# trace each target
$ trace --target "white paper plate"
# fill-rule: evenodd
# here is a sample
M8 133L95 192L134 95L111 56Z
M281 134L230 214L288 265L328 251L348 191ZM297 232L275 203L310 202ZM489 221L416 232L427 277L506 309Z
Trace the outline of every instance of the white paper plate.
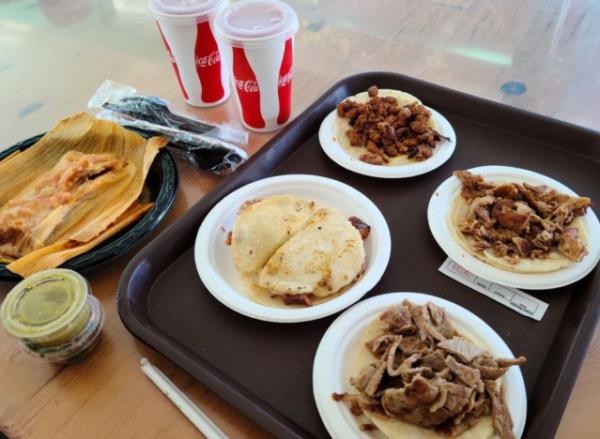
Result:
M202 281L211 294L225 305L241 314L257 319L274 322L287 323L315 320L337 312L353 304L376 285L382 276L387 266L391 250L391 239L389 229L384 217L375 204L359 191L338 181L322 177L307 175L283 175L264 179L247 185L231 193L217 204L205 218L198 231L194 252L196 268ZM364 242L367 262L366 270L362 277L345 292L332 300L311 307L301 308L274 308L255 302L245 294L240 277L235 268L230 247L225 244L227 233L231 231L240 207L245 201L257 198L263 198L279 194L289 194L301 196L316 202L318 206L335 208L348 216L356 216L371 226L370 234Z
M513 354L499 335L479 317L462 307L446 300L426 294L407 292L382 294L365 300L346 311L333 322L324 335L316 353L313 369L313 392L319 413L330 435L335 439L365 438L382 437L379 432L364 432L360 430L356 417L352 415L345 404L332 400L332 393L353 392L348 380L351 375L350 365L357 347L357 343L366 327L382 312L391 305L398 304L407 299L416 304L423 304L429 301L444 308L456 329L498 357L513 358ZM514 423L513 430L517 438L521 437L525 426L527 407L525 387L520 367L514 366L501 378L505 391L507 405Z
M492 266L478 259L467 252L455 239L451 233L447 218L454 200L461 188L461 184L457 177L451 176L436 189L430 200L428 208L428 220L430 229L437 242L450 258L474 274L483 278L506 286L534 290L550 289L564 286L576 282L593 270L600 260L600 224L593 211L589 208L583 219L588 235L588 253L582 261L555 272L533 274L515 273ZM545 185L558 191L573 196L578 196L575 192L564 185L553 179L537 173L517 168L501 166L484 166L471 169L469 171L483 176L486 180L495 181L502 181L525 182L535 185Z
M395 165L383 166L366 163L348 154L337 140L336 123L337 110L332 111L322 122L319 132L319 141L323 150L329 158L341 166L359 174L381 178L405 178L420 175L436 169L448 160L454 152L456 145L456 135L452 126L445 117L435 110L427 106L438 123L440 133L451 140L442 139L433 150L433 156L425 161L402 165Z

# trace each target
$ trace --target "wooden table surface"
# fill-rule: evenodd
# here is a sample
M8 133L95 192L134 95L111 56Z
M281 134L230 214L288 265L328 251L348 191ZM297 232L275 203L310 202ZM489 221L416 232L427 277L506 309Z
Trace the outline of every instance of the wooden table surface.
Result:
M386 0L366 2L355 0L290 0L302 20L296 43L294 83L294 114L298 114L338 79L367 69L396 71L470 93L600 130L600 2L589 0ZM139 370L139 359L144 355L161 368L232 437L267 438L266 432L157 353L134 339L122 324L115 309L115 291L122 269L140 247L88 274L94 293L104 304L106 319L101 342L91 356L74 366L56 367L34 361L20 352L14 340L0 330L0 431L12 438L75 438L200 437L192 426ZM57 119L85 109L89 98L104 79L111 79L166 98L180 107L184 105L156 27L148 14L145 0L0 0L0 121L0 148L50 128ZM595 335L557 433L558 438L600 438L600 391L600 337ZM175 206L165 223L172 222L212 188L219 178L199 172L185 162L178 162L181 181ZM240 122L232 100L211 110L187 109L204 120ZM253 153L271 137L251 133L249 151ZM0 282L0 299L12 287L10 283Z

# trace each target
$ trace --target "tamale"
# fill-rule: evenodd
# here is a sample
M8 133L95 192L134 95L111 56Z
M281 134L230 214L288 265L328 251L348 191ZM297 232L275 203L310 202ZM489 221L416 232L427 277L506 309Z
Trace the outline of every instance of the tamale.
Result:
M152 207L152 203L142 204L136 202L113 223L104 231L93 239L84 243L80 243L76 241L64 241L47 246L28 254L7 266L8 269L24 277L51 267L57 267L66 261L86 252L107 239L113 236L137 220Z
M7 267L18 274L26 274L55 266L76 255L88 250L123 227L121 221L132 221L132 212L138 212L136 219L149 207L138 203L150 165L161 147L166 146L167 140L161 137L154 137L148 140L111 122L96 119L86 113L80 113L63 120L31 147L0 162L0 262L13 262Z

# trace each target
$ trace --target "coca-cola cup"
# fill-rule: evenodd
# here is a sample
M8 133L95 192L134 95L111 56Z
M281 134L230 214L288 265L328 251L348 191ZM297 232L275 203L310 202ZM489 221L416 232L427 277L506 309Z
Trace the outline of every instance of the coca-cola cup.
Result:
M185 100L191 105L202 107L214 106L224 102L230 95L229 79L229 72L221 56L222 52L220 45L213 33L213 23L217 13L228 4L227 0L150 0L149 5L150 10L156 21Z
M289 121L291 110L292 86L293 42L294 36L298 29L298 19L294 10L284 3L276 0L244 0L226 7L220 11L215 20L215 31L218 38L223 44L223 53L233 78L233 84L244 125L251 130L267 132L279 129Z

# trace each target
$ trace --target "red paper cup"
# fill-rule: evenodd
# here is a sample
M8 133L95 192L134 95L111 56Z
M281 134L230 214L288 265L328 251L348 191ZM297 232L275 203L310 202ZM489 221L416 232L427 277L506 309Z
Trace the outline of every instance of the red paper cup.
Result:
M251 130L267 132L279 129L289 121L291 111L292 89L293 39L298 29L298 19L294 10L284 3L276 0L245 0L226 7L220 11L214 21L215 31L224 48L224 54L231 73L240 111L244 125Z
M230 93L229 82L229 73L222 58L222 51L218 42L213 33L213 23L217 13L227 5L227 0L150 0L149 7L152 14L155 18L185 100L191 105L202 107L207 107L217 105L223 102L228 98Z

